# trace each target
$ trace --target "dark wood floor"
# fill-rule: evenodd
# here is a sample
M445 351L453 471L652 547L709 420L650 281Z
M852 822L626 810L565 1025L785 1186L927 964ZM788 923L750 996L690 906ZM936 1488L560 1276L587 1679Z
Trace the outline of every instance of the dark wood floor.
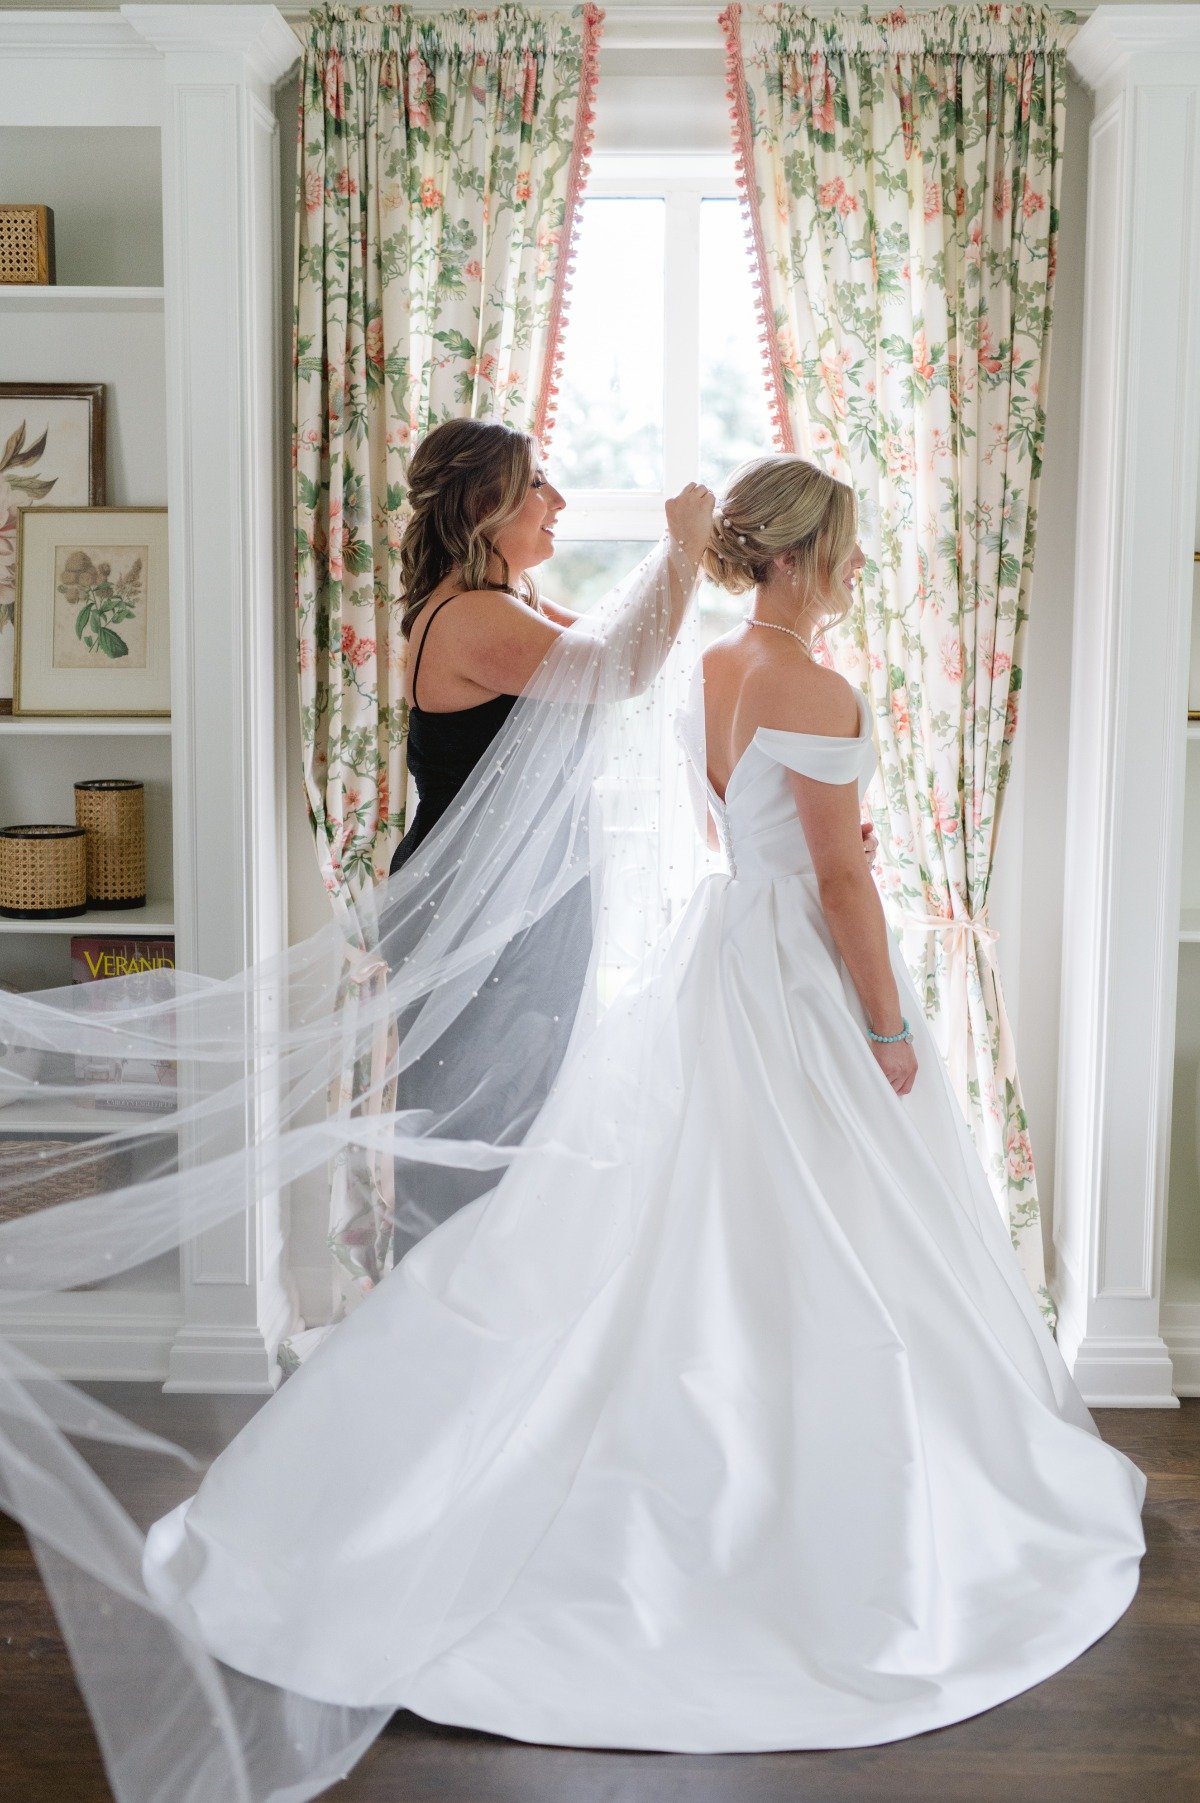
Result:
M1145 1514L1148 1548L1139 1592L1129 1611L1106 1636L1066 1670L1019 1698L962 1724L889 1746L857 1751L708 1756L579 1752L528 1746L397 1715L349 1778L329 1792L343 1803L685 1803L946 1803L1200 1803L1200 1403L1197 1398L1176 1411L1099 1411L1095 1417L1105 1436L1137 1461L1150 1478ZM26 1543L15 1525L0 1515L0 1798L5 1803L109 1803L110 1793L61 1640ZM154 1390L107 1386L96 1392L154 1426ZM192 1442L198 1451L213 1439L214 1409L238 1406L190 1398ZM147 1521L172 1504L159 1479L136 1512ZM195 1486L183 1475L179 1495Z

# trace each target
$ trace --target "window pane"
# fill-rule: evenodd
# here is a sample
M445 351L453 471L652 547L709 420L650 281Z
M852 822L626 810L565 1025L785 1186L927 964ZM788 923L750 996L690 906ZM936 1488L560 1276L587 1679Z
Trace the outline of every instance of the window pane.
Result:
M656 198L599 198L584 202L568 319L558 408L551 448L551 476L560 487L661 492L663 485L663 347L664 203Z
M559 543L551 561L539 569L538 581L547 598L575 611L585 612L624 577L631 572L652 547L651 542L597 540Z
M702 649L727 632L748 613L753 598L752 594L731 595L705 580L701 585L699 593L700 628L700 643Z
M559 543L552 560L538 569L538 584L548 598L576 611L585 612L632 570L652 548L652 541L589 540ZM705 580L699 590L700 640L702 647L726 632L747 613L752 596L746 595L731 596Z
M700 479L716 487L745 458L770 452L774 448L748 250L744 238L740 206L736 200L704 200L700 210L700 390L701 412Z

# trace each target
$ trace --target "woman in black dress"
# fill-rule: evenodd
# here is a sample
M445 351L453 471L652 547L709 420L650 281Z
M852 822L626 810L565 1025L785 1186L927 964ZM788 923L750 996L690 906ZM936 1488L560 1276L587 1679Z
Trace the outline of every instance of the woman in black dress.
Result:
M408 862L454 800L499 733L522 691L578 614L542 599L528 573L552 555L554 526L565 500L546 478L531 436L498 423L462 419L437 426L419 445L409 469L409 518L400 551L404 597L401 630L408 643L408 761L420 804L391 862L392 874ZM522 992L537 996L533 1034L528 1008L517 1022L501 1017L484 994L460 1015L448 1032L399 1074L398 1109L437 1109L440 1135L519 1144L544 1100L564 1055L592 950L592 898L587 880L579 882L547 914L505 946L496 974L523 976ZM499 1173L400 1162L396 1163L394 1260L425 1232L495 1184ZM697 565L710 529L713 495L699 484L690 484L666 506L667 529ZM519 1028L520 1055L507 1056L505 1029ZM528 1057L531 1040L541 1048L538 1059ZM687 606L682 595L676 629ZM409 1028L419 1009L400 1023Z

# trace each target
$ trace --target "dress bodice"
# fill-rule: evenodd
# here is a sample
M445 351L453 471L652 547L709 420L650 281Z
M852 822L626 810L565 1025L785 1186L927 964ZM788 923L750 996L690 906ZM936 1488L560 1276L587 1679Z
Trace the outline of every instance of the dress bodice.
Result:
M414 706L410 708L407 750L408 763L421 805L439 814L455 797L504 724L515 703L515 696L499 695L483 703L449 712L431 713Z
M504 693L466 708L431 713L420 707L417 697L417 684L422 656L437 615L462 592L447 595L434 606L418 646L412 679L412 695L408 723L407 762L418 796L418 808L391 860L392 874L407 861L453 801L502 728L518 697ZM515 593L505 585L487 583L483 586Z
M502 694L469 708L431 713L414 705L410 707L407 749L408 766L418 795L418 808L390 864L393 872L405 863L450 805L501 730L517 698Z
M788 769L833 785L857 780L860 800L875 771L877 759L866 698L855 690L861 722L856 738L820 735L759 727L732 771L723 801L707 781L708 799L731 874L740 880L771 881L778 877L811 872L814 865L786 775Z

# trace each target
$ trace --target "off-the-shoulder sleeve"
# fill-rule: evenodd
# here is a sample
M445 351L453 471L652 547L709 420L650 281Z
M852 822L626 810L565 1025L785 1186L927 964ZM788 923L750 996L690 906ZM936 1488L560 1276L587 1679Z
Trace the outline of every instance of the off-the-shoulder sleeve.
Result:
M875 755L873 743L869 735L852 739L820 736L759 727L754 740L769 757L783 766L813 779L831 784L852 782L874 765Z

